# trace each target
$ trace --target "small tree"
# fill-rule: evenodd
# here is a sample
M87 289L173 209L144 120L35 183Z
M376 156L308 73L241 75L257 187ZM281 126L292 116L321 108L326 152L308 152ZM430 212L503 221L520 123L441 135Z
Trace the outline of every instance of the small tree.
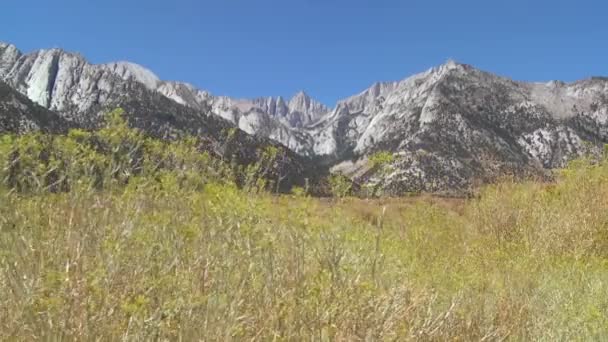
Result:
M381 179L378 183L367 186L370 196L379 196L381 191L380 186L381 188L382 181L389 173L391 169L390 165L394 160L394 155L387 151L380 151L375 153L369 157L369 161L371 168L375 170L376 175Z
M127 121L124 116L125 114L124 109L118 108L106 114L105 121L105 127L98 131L97 135L105 148L109 150L110 155L109 162L108 177L120 184L126 184L131 177L141 173L143 164L143 146L145 141L144 136L139 130L130 128Z
M284 161L284 151L277 147L273 146L265 146L259 153L259 159L257 162L247 166L245 173L245 182L244 187L252 192L258 192L272 188L272 184L268 184L273 173L277 172L278 176L275 185L277 188L284 177L281 173L281 165Z
M336 173L329 177L329 182L332 194L339 198L343 198L347 196L351 193L352 187L352 183L351 179L340 173Z

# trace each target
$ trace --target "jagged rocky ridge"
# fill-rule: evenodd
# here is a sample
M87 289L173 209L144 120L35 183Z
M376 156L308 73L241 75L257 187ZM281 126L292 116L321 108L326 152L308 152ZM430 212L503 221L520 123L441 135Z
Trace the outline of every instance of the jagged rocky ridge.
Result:
M543 176L546 170L564 166L567 161L587 153L597 154L607 141L608 103L608 79L597 78L566 84L562 82L536 83L517 82L478 70L470 66L450 61L445 64L395 84L388 84L376 92L378 96L359 105L362 96L369 98L370 91L342 103L328 120L336 147L352 152L355 160L343 162L334 168L356 175L366 182L378 183L390 193L402 193L406 191L423 191L442 192L468 189L477 182L489 182L505 174ZM371 170L365 157L382 150L395 152L395 162L378 177L376 170Z
M334 171L347 174L363 185L370 184L392 194L414 191L449 192L462 193L478 182L487 182L505 174L544 176L546 170L562 166L569 160L585 153L597 153L608 138L608 78L594 78L567 84L562 82L534 83L517 82L451 61L399 82L378 83L361 93L339 102L334 109L329 109L302 92L287 101L282 98L237 99L213 95L186 83L163 81L147 69L132 63L122 62L99 65L89 64L82 56L55 49L23 54L10 44L0 44L0 78L39 105L57 112L67 121L86 126L96 124L103 108L131 103L135 124L168 137L183 131L195 134L214 134L214 126L206 123L223 119L251 134L276 140L301 155L315 157L319 165L331 165ZM380 170L371 166L367 157L379 151L391 151L395 161Z
M10 108L0 113L0 122L9 122L6 130L18 132L37 129L58 133L72 127L92 129L98 127L103 121L104 114L117 107L123 108L127 114L126 118L131 126L141 129L148 134L159 138L172 139L188 134L203 138L205 149L223 159L242 165L249 165L257 161L266 148L270 146L278 148L280 157L266 175L273 181L280 179L279 189L285 191L294 185L304 186L307 177L312 180L319 171L312 169L308 159L298 155L280 144L261 136L255 136L234 128L233 124L219 116L210 114L210 107L202 103L197 107L180 104L150 87L158 81L152 73L132 63L115 63L103 65L90 65L82 56L57 49L37 51L29 54L22 54L12 45L0 44L0 76L10 96L19 95L19 100L26 100L33 110L23 113ZM0 106L8 106L9 102L1 101ZM18 122L21 128L16 130L14 122ZM41 111L40 115L34 115L34 110Z

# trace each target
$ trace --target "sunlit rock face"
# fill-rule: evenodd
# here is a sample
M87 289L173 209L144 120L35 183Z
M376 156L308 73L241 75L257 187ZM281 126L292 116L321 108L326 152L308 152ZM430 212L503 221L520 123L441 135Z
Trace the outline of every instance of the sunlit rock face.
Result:
M543 175L545 170L564 166L569 160L588 153L597 154L608 140L608 79L596 78L567 84L562 82L534 83L517 82L478 70L470 66L450 61L445 64L397 83L385 84L385 92L376 85L355 98L338 105L328 126L336 149L350 152L354 159L361 160L379 151L390 151L394 153L394 163L380 174L372 170L361 178L362 182L378 183L390 193L401 193L409 191L425 191L446 192L468 188L478 181L490 181L505 174ZM341 169L348 174L349 169Z

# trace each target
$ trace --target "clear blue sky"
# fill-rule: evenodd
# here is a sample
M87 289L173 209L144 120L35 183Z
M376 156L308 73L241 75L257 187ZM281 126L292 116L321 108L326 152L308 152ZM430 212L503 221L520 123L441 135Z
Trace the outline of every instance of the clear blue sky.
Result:
M0 11L0 40L12 42L25 52L40 48L59 47L79 52L95 63L129 59L150 68L163 79L187 81L213 93L241 97L276 95L288 96L301 89L331 106L338 99L360 92L375 81L400 79L443 62L449 58L519 80L541 80L560 79L569 81L594 75L608 75L608 2L601 0L510 0L506 1L480 0L441 1L425 0L164 0L28 0L3 2Z

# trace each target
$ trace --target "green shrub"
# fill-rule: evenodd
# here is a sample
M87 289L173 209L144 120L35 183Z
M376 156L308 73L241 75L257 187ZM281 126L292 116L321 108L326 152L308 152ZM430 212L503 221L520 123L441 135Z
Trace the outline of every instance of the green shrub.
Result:
M389 164L393 162L394 161L394 157L392 153L387 151L379 151L381 152L377 152L369 157L369 160L373 168L374 167L381 167Z
M5 135L0 142L0 159L4 167L0 171L1 180L7 188L22 192L66 191L75 186L100 190L128 184L134 177L141 177L153 181L166 172L173 172L181 185L199 187L208 181L232 181L233 177L228 177L228 167L218 160L199 150L199 140L190 136L178 141L166 142L146 137L138 130L129 128L123 117L122 109L108 113L105 127L97 131L70 130L66 136L59 135L54 136L35 133L18 136Z
M332 195L338 198L343 198L351 194L353 184L351 179L345 176L340 173L336 173L329 176L329 183L331 190Z

